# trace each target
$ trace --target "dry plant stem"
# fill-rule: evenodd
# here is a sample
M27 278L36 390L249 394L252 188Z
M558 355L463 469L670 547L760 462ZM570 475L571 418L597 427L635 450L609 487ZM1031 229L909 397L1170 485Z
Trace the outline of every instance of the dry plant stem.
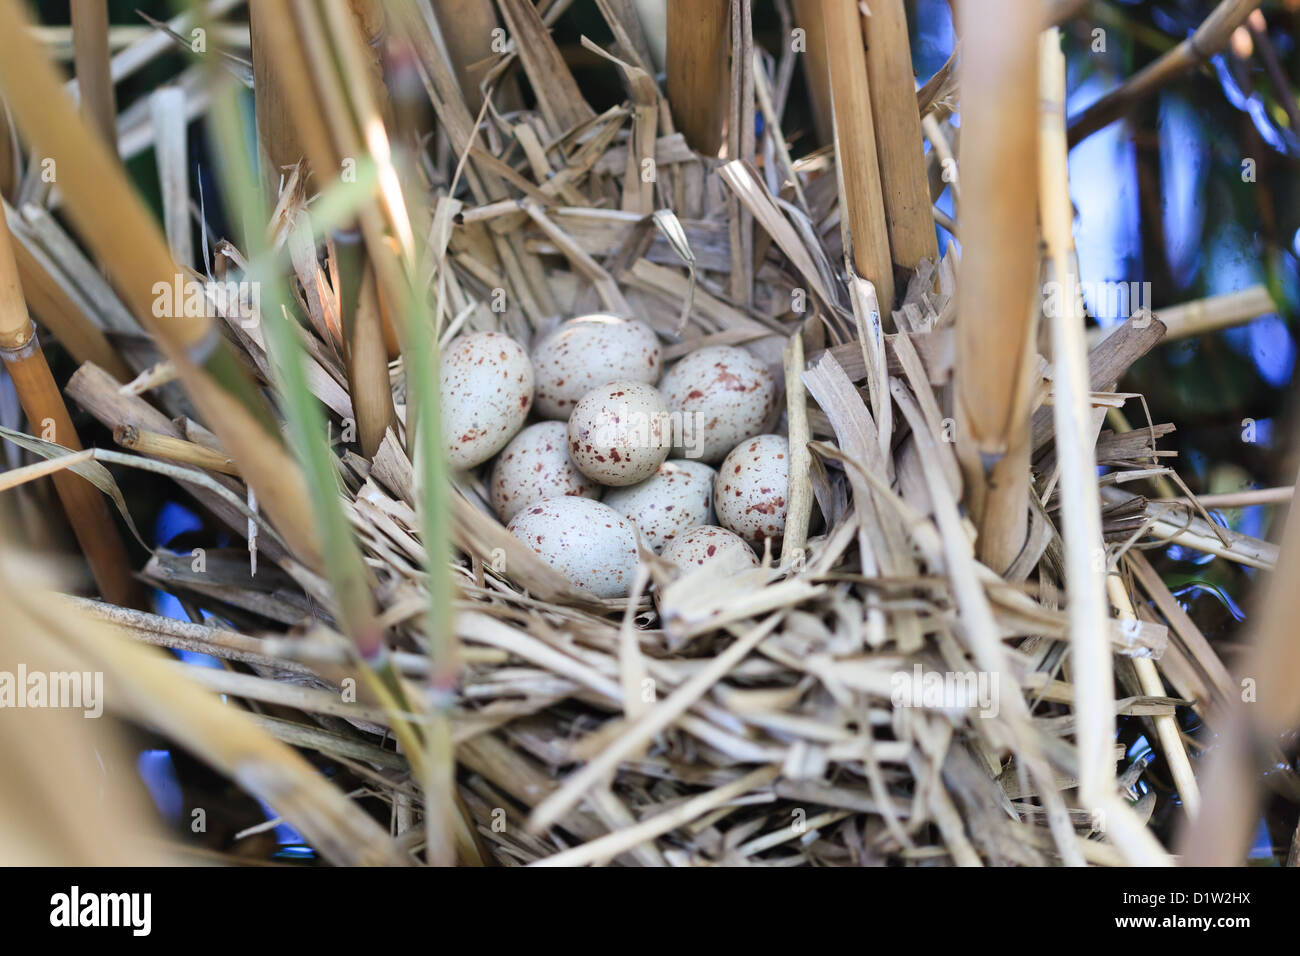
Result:
M1265 285L1255 285L1244 289L1225 294L1192 301L1161 309L1157 315L1166 328L1163 341L1206 334L1238 325L1278 309ZM1089 334L1090 344L1094 345L1105 338L1119 326L1115 325L1104 329L1092 329Z
M531 865L548 867L573 866L602 863L645 842L683 826L730 801L769 784L779 776L777 768L765 767L753 771L736 780L699 795L652 816L634 825L536 862Z
M213 471L238 477L238 471L233 462L223 454L196 443L126 425L114 429L114 441L122 447L147 455L193 466L206 471Z
M134 719L153 726L230 777L237 784L268 802L328 859L339 865L408 865L410 859L364 811L323 777L297 752L271 737L239 709L227 705L186 678L160 652L119 636L112 627L71 611L66 605L45 598L25 602L26 608L58 641L85 656L94 669L102 670L112 691L107 697L114 708Z
M493 46L494 31L500 27L493 0L443 0L435 6L435 12L445 40L448 55L467 108L476 115L484 103L480 85L487 71L486 66L474 69L475 64L485 64L496 55ZM522 100L516 79L513 75L505 75L498 83L494 101L498 111L507 112L522 108Z
M811 481L809 476L810 456L807 446L811 436L808 420L806 395L801 376L806 365L802 329L792 336L786 348L784 357L787 398L787 412L790 461L787 516L780 560L784 566L800 559L806 546L813 496Z
M1244 22L1251 12L1259 6L1259 0L1223 0L1192 35L1125 82L1123 86L1102 97L1069 123L1069 141L1071 146L1118 119L1139 102L1194 68L1206 62L1226 45L1233 31Z
M319 566L320 556L312 516L299 469L284 449L266 406L209 319L156 315L154 283L173 283L178 272L157 226L114 159L71 107L50 64L35 50L26 33L28 20L17 0L0 0L0 11L11 27L0 31L0 84L23 131L41 152L57 161L59 187L68 200L65 208L87 244L112 275L127 304L176 367L196 405L238 464L262 506L305 565Z
M858 273L875 285L881 305L886 312L892 307L894 294L893 270L889 248L889 236L878 157L868 73L858 7L854 0L821 0L834 110L837 170L841 181L845 214L843 220L851 239L854 265Z
M75 451L82 448L61 395L52 376L25 305L12 248L12 239L5 221L0 216L0 354L16 390L32 432ZM52 479L70 523L102 595L114 603L138 607L140 595L124 545L103 495L88 481L67 471L54 475Z
M1038 271L1036 191L1032 174L1037 158L1038 25L1016 0L965 0L958 7L963 48L961 149L963 254L957 300L956 413L959 451L972 511L978 518L980 558L996 571L1007 569L1022 548L1027 528L1029 459L1029 373L1038 307L1034 294Z
M1196 500L1205 508L1237 508L1273 504L1284 504L1290 502L1294 495L1294 486L1259 489L1208 495L1198 495ZM1185 497L1173 497L1165 500L1187 504L1192 500Z
M1181 735L1176 716L1168 714L1153 717L1164 754L1180 798L1189 817L1196 818L1200 808L1200 792ZM1132 660L1144 694L1153 697L1165 697L1165 690L1155 663L1150 658L1139 657ZM1107 578L1107 589L1111 601L1121 620L1137 620L1122 579L1116 574Z
M834 123L822 5L822 0L794 0L794 16L797 26L804 30L805 51L801 56L809 89L817 142L821 144L832 144L834 140Z
M133 374L108 340L103 331L93 323L44 265L27 247L21 237L14 236L12 247L23 290L30 310L79 364L90 361L103 368L120 381L128 381Z
M107 0L75 0L70 5L70 10L74 44L74 61L82 110L113 153L117 153L117 117L114 85L110 70Z
M668 0L667 46L667 91L675 124L693 149L707 156L716 156L721 145L728 87L729 23L730 0Z
M250 7L250 31L254 78L254 95L262 182L270 201L274 203L279 191L279 185L287 170L303 158L304 152L297 135L292 111L281 90L276 73L286 67L271 37L261 23L262 16L256 3Z
M1065 568L1081 802L1084 807L1095 807L1114 789L1114 681L1111 649L1108 638L1109 616L1105 593L1104 555L1092 427L1092 416L1083 316L1076 290L1071 226L1073 217L1068 184L1068 150L1065 133L1065 62L1056 28L1043 32L1041 46L1039 186L1043 237L1052 268L1052 277L1067 291L1058 298L1064 306L1049 318L1055 371L1053 404L1056 449L1060 470Z
M916 104L915 81L911 60L906 11L902 0L872 0L869 16L863 18L867 45L866 59L884 203L893 263L907 270L915 270L923 259L937 261L938 250L925 167L921 118Z

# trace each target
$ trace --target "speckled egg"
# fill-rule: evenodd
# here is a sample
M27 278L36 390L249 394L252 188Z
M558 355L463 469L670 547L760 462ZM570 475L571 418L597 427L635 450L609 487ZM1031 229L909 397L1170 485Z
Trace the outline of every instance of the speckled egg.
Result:
M661 383L661 390L675 418L674 457L693 458L714 464L739 442L760 433L776 399L776 385L771 373L761 361L744 349L730 346L718 346L699 349L683 358L666 373Z
M612 381L632 381L652 385L658 382L662 369L662 353L654 331L642 321L605 314L596 314L573 319L564 323L534 349L533 362L536 373L536 409L541 417L566 420L581 397L596 387Z
M634 522L641 532L646 545L656 553L661 553L666 545L690 528L707 524L712 520L712 504L715 470L699 462L680 460L670 460L661 465L653 476L635 485L611 490L605 497L605 503Z
M604 598L624 597L630 588L638 561L636 534L632 523L606 505L586 498L561 496L533 503L520 511L508 525L509 531L575 585Z
M719 467L715 485L715 508L720 524L757 546L768 536L778 543L783 534L787 510L789 475L789 446L786 437L766 433L743 441L730 452Z
M486 461L503 448L524 424L533 401L534 378L532 365L524 349L510 337L496 332L475 332L456 338L443 353L440 370L440 385L443 440L452 466L461 469L472 468Z
M671 442L671 429L666 404L654 386L632 381L619 381L605 384L585 394L574 408L568 424L569 453L574 463L583 474L606 485L619 486L631 485L649 478L667 458Z
M525 506L548 498L570 495L596 499L600 497L601 487L577 470L569 456L567 448L567 428L564 422L546 421L526 427L515 436L497 457L493 465L490 482L492 506L502 521L508 522Z
M663 559L686 571L693 571L703 566L721 577L760 567L760 563L751 546L735 533L724 528L715 526L701 526L689 530L669 543L663 551Z

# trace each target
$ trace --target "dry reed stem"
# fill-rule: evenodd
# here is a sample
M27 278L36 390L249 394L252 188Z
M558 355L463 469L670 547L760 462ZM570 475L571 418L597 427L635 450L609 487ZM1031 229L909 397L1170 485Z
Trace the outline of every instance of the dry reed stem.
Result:
M192 466L203 470L238 476L238 469L227 456L202 445L154 432L146 431L127 425L114 429L114 441L121 446L136 452Z
M706 156L716 156L722 144L728 75L730 0L668 0L667 44L667 92L675 123L693 149Z
M117 115L114 84L111 74L108 29L108 0L80 0L70 4L70 10L74 47L74 61L82 110L111 150L117 152Z
M998 572L1010 566L1024 545L1027 525L1029 377L1039 305L1035 292L1038 270L1037 243L1037 192L1031 172L1037 165L1038 24L1013 0L965 0L958 9L963 46L961 168L964 189L961 216L964 252L958 289L956 395L958 450L980 533L978 551L983 561Z
M485 64L497 54L493 49L494 33L500 26L493 0L445 0L435 6L434 11L446 43L446 49L466 106L471 113L477 114L483 105L481 86L486 74ZM516 79L512 76L505 76L498 81L495 93L497 108L505 113L522 108L523 103Z
M1266 287L1262 285L1255 285L1244 289L1164 308L1159 311L1159 318L1166 328L1164 341L1207 334L1247 322L1265 314L1276 311L1277 307ZM1094 329L1089 332L1090 343L1095 344L1105 338L1116 327L1112 326L1105 329Z
M886 309L892 307L894 296L894 279L889 244L888 220L884 201L866 56L858 7L854 0L821 0L835 119L836 164L844 196L842 226L849 238L846 249L851 245L856 272L876 285L879 298Z
M24 302L10 233L5 222L0 218L0 354L16 390L32 432L75 451L82 448L59 389L52 376ZM69 521L101 593L111 602L133 606L142 599L132 575L131 563L103 496L86 480L66 470L53 476L53 481Z
M1068 181L1068 152L1065 129L1065 60L1056 28L1043 31L1041 43L1039 187L1043 236L1054 279L1067 291L1060 297L1063 307L1049 316L1053 361L1055 445L1061 476L1061 512L1065 550L1066 603L1070 618L1070 639L1081 800L1088 807L1114 787L1114 762L1110 752L1114 735L1114 679L1109 641L1105 638L1110 615L1106 600L1100 501L1094 476L1096 469L1083 314L1074 291L1079 287L1074 268L1072 228L1073 214Z
M803 29L806 49L801 56L806 81L809 87L814 126L817 143L832 144L834 140L834 121L826 47L825 29L822 10L822 0L794 0L793 6L795 22L799 28Z
M925 260L938 261L937 240L926 177L920 114L916 107L915 80L912 65L904 0L872 0L870 14L862 19L866 37L866 58L882 190L893 263L912 272Z

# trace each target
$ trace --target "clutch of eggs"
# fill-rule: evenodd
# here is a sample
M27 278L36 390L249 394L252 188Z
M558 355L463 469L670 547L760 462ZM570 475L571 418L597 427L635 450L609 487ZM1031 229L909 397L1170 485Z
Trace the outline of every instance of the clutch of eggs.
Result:
M653 329L638 320L599 313L568 320L537 344L531 356L513 339L500 332L472 332L457 337L443 352L440 370L443 440L452 467L466 471L492 461L487 477L492 507L511 533L577 586L601 597L626 597L642 547L684 569L708 567L721 577L755 566L768 538L777 546L783 533L788 495L789 449L784 436L762 433L777 406L776 382L766 365L742 347L718 346L697 349L663 372L662 350Z

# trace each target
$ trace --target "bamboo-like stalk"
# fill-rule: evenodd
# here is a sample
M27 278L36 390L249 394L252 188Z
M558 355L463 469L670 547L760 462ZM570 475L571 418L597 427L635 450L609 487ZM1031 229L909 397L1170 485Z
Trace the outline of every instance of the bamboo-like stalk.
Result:
M397 418L388 377L387 355L382 318L373 270L365 267L354 302L344 310L345 361L351 398L357 419L358 438L364 457L373 458L388 428L397 428Z
M866 59L882 188L893 262L904 269L915 270L924 259L937 262L938 250L925 167L921 118L917 108L906 13L902 0L872 0L868 17L863 18L867 46Z
M262 182L272 203L278 194L279 184L287 169L298 163L304 157L304 149L298 138L297 125L276 76L278 70L293 67L284 63L281 51L276 48L262 23L264 15L256 3L250 6L249 19L254 86L254 97Z
M859 11L854 0L821 0L831 89L833 94L836 161L844 198L842 229L846 226L851 240L855 270L875 285L881 307L887 311L893 306L894 280L868 76Z
M1037 165L1038 21L1013 0L966 0L957 6L963 46L961 164L964 187L960 216L964 248L957 299L956 415L958 426L958 451L979 532L978 553L984 562L999 572L1008 567L1022 548L1027 529L1029 457L1029 375L1039 303L1034 293L1038 272L1037 196L1032 171Z
M108 340L103 331L86 317L85 313L46 269L45 265L29 250L20 236L13 236L12 248L22 287L29 309L79 364L91 360L121 381L131 378L131 371Z
M728 86L729 0L668 0L667 55L667 91L675 123L693 149L708 156L716 155L721 147Z
M193 466L203 470L238 476L238 469L228 457L219 452L202 445L159 433L140 429L131 425L123 425L114 429L113 438L118 445L142 454L158 457Z
M70 4L70 9L74 48L74 62L82 110L113 153L117 152L117 117L114 85L110 69L108 10L107 0L77 0Z
M1205 508L1238 508L1272 504L1284 504L1291 501L1295 490L1293 486L1285 486L1197 496L1196 500ZM1191 499L1179 496L1167 500L1191 505Z
M0 215L0 355L13 382L32 432L75 451L82 447L36 336L34 325L26 309L13 252L11 235L4 217ZM102 595L114 603L138 607L139 593L128 555L103 495L88 481L66 470L51 477L70 523Z
M1135 105L1165 85L1206 62L1226 45L1233 31L1244 22L1251 12L1259 6L1259 0L1222 0L1192 35L1125 82L1122 86L1100 98L1069 123L1069 139L1071 146L1118 119Z
M1233 327L1278 309L1266 286L1257 284L1238 291L1192 301L1161 309L1158 318L1167 327L1162 342L1206 334ZM1118 326L1113 326L1106 329L1097 329L1090 333L1090 344L1095 344L1103 339Z
M834 142L834 121L826 46L826 40L822 9L822 0L794 0L793 9L796 26L804 31L805 48L800 58L803 63L805 79L808 85L817 143L830 144Z
M492 0L442 0L434 10L446 44L448 57L469 111L476 115L484 104L480 85L486 69L473 70L474 66L490 60L495 54L493 47L494 31L501 26ZM515 75L507 74L499 81L494 104L502 113L521 109L523 102Z

